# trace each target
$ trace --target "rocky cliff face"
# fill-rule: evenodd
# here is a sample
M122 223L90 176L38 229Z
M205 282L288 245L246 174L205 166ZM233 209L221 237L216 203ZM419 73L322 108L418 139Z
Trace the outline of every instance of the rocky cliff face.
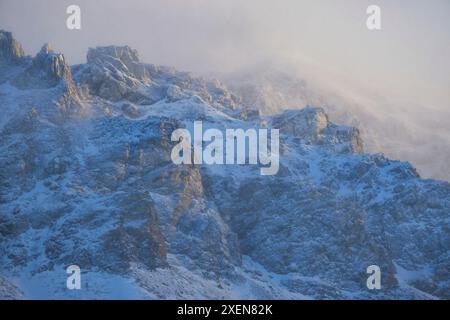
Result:
M57 53L46 43L33 58L23 55L20 44L12 38L10 33L0 32L0 38L8 40L2 42L2 52L16 53L8 60L4 60L4 64L0 64L0 84L3 84L7 93L2 99L3 117L3 124L10 128L20 127L22 131L34 122L40 115L54 123L65 121L68 117L81 115L84 111L84 106L72 77L71 70L66 61L63 54ZM31 90L35 90L33 95Z
M190 73L177 71L171 68L142 63L139 60L137 52L127 46L122 47L111 46L107 47L90 48L87 55L87 64L73 67L76 80L81 87L86 88L90 95L104 99L111 102L126 101L139 105L150 105L164 99L173 102L195 96L208 103L213 103L217 108L226 109L235 109L239 99L226 90L224 86L217 81L211 81L192 77Z
M67 64L63 55L59 53L55 53L48 43L41 48L41 49L37 55L32 59L30 64L26 67L24 71L13 80L13 84L19 89L48 88L59 86L63 86L68 95L73 98L77 98L78 93L73 82L70 68Z
M287 134L293 137L301 139L306 144L320 144L325 148L330 149L338 153L363 153L363 143L358 129L353 127L336 125L330 122L325 112L322 108L307 107L300 110L291 110L285 111L273 117L272 124L273 128L283 128L283 133Z
M18 63L24 56L24 51L20 43L13 38L11 33L6 31L0 30L0 64L14 63Z
M333 124L322 108L310 107L265 117L241 105L240 98L217 81L204 80L169 68L140 63L137 52L128 47L105 47L88 50L88 63L68 68L63 57L45 46L36 57L0 70L0 110L0 275L0 297L77 298L155 298L369 298L448 298L450 294L450 184L421 178L409 163L389 160L383 155L365 154L357 128ZM171 134L176 128L191 127L194 120L202 120L204 125L220 129L258 127L279 128L281 136L280 170L276 176L260 176L258 166L175 166L170 159ZM78 264L83 271L83 290L67 291L65 266ZM382 269L382 291L368 291L366 268L374 263ZM83 105L82 112L62 112L60 103L62 96ZM16 79L26 73L32 80L26 84ZM44 86L33 86L42 81Z

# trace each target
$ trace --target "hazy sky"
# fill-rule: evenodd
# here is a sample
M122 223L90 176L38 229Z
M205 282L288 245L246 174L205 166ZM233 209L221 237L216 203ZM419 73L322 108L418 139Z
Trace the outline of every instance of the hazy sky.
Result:
M413 97L443 108L450 108L450 4L449 0L307 0L104 0L0 0L0 28L12 31L28 53L34 55L45 42L50 42L56 50L64 53L70 64L84 62L88 46L116 44L127 44L137 49L143 61L152 63L169 65L199 73L236 71L254 64L290 61L318 66L320 70L346 76L349 80L365 86L374 87L405 97ZM366 7L371 4L379 5L382 10L382 31L369 31L366 27ZM80 5L82 12L82 31L71 31L66 28L66 7L71 4Z

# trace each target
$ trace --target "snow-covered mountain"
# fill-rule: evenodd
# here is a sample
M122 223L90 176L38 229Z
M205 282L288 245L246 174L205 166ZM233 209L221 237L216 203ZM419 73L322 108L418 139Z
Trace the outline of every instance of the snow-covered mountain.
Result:
M136 51L128 47L102 47L89 50L86 64L69 67L62 54L55 53L47 44L34 58L25 56L19 43L7 32L0 33L0 298L138 298L147 299L202 298L369 299L450 298L450 184L442 181L422 180L410 163L390 160L381 154L366 154L359 130L354 127L334 124L320 106L289 110L269 116L248 107L239 91L231 91L218 81L197 78L188 73L140 62ZM263 127L280 129L281 139L280 170L276 176L261 176L257 166L239 166L173 165L170 156L172 147L171 134L177 128L190 127L196 119L213 128L240 128ZM66 289L66 267L74 264L82 269L82 290ZM382 290L368 290L366 268L371 265L381 266Z
M406 160L412 162L422 176L442 180L450 181L450 172L447 161L450 157L450 108L440 109L432 105L422 105L399 100L380 94L376 90L358 86L353 83L346 83L344 79L335 75L325 82L321 79L317 79L310 75L312 71L308 69L307 76L303 75L293 63L285 62L285 66L271 63L255 66L230 75L223 76L225 83L237 94L242 98L243 104L259 109L263 115L272 115L288 109L298 109L308 105L320 105L336 122L359 127L361 131L361 135L365 142L366 150L372 153L382 152L391 158Z

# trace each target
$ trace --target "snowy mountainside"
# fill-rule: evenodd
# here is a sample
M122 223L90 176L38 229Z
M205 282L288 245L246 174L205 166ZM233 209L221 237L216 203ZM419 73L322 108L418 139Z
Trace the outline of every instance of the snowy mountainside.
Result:
M366 150L371 153L382 152L391 158L411 161L421 174L425 177L450 181L450 171L447 164L450 156L450 133L449 129L450 117L450 109L439 109L430 105L418 105L414 103L399 101L379 94L373 89L353 87L353 83L339 84L340 78L329 80L326 84L320 79L311 80L289 64L283 66L268 64L260 65L229 75L221 75L225 82L241 98L244 105L256 108L264 115L272 115L287 109L297 109L309 105L321 105L334 121L360 128L362 137L365 142Z
M320 106L288 110L272 115L265 115L246 106L240 97L218 81L196 78L188 73L140 62L136 51L128 47L109 46L89 50L86 64L69 67L62 54L55 53L47 44L34 58L24 56L19 44L7 32L0 32L0 299L41 298L47 299L116 298L160 299L174 298L337 299L420 299L450 298L450 183L421 179L410 163L390 160L381 154L366 154L359 130L354 127L334 124ZM190 128L195 120L202 120L205 126L221 129L263 127L281 129L280 170L276 176L260 176L258 166L174 165L169 157L172 149L171 133L178 128ZM67 290L65 268L74 263L82 269L82 290ZM381 266L383 288L377 291L368 291L366 267L374 264Z

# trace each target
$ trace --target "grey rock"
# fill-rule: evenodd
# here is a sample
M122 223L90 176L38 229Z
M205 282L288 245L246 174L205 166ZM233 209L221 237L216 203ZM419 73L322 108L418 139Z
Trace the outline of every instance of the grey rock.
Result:
M20 43L15 40L10 32L7 32L3 30L0 30L0 65L3 63L19 63L24 56L24 51Z

